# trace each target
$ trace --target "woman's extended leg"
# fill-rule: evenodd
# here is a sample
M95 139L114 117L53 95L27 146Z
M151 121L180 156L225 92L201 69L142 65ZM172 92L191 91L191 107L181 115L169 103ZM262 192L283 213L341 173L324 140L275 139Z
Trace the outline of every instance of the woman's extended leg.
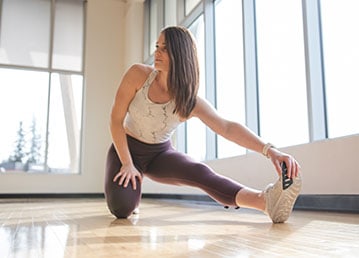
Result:
M141 197L141 185L139 181L137 181L137 189L133 190L132 186L130 184L126 189L122 186L118 185L118 182L113 182L114 176L119 172L122 165L117 154L115 149L112 144L107 155L106 167L105 184L105 195L108 207L112 214L119 218L127 218L134 210L139 204Z
M183 154L171 149L162 153L149 164L146 175L156 181L170 184L183 185L188 185L198 187L208 193L216 201L226 206L237 206L256 209L262 211L265 209L265 201L263 192L242 185L226 177L219 175L206 165L195 161L185 154Z
M293 183L286 189L282 189L282 178L280 178L273 184L269 184L264 191L259 191L242 185L228 178L215 173L212 169L205 164L193 161L189 156L178 152L172 149L168 149L160 154L150 162L145 174L154 180L165 183L179 185L187 185L197 187L208 193L216 201L226 206L238 206L256 209L265 212L271 218L274 223L281 223L287 220L292 210L301 188L301 176L293 178Z
M197 187L209 194L216 201L226 206L239 206L255 208L260 210L264 210L264 200L260 192L246 187L231 179L218 174L205 164L197 162L192 159L187 155L172 149L170 149L158 155L148 166L145 175L156 181L169 184L180 185L187 185Z

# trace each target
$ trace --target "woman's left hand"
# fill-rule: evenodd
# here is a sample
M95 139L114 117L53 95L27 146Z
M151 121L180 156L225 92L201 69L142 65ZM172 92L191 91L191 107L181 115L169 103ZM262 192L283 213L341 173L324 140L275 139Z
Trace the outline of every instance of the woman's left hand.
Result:
M268 155L274 165L279 176L281 176L282 171L281 167L281 163L284 161L287 167L287 174L289 178L293 178L298 176L300 172L301 168L298 162L292 156L287 154L280 151L275 148L270 148L268 151Z

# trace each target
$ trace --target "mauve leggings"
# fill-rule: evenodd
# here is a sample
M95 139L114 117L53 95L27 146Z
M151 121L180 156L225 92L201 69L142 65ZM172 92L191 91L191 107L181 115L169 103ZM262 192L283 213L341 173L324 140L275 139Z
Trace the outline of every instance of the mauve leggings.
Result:
M150 178L155 181L168 184L193 186L201 189L207 193L208 195L219 203L226 206L236 206L235 197L237 193L243 186L236 182L228 178L215 173L212 169L205 164L197 162L192 159L187 155L175 150L169 141L157 144L149 144L141 142L130 136L127 135L128 145L134 164L141 174ZM126 188L113 181L114 176L119 172L122 165L112 143L108 152L106 165L105 188L105 195L108 207L112 214L119 218L127 218L139 204L141 197L141 185L137 180L137 189L133 190L131 183Z

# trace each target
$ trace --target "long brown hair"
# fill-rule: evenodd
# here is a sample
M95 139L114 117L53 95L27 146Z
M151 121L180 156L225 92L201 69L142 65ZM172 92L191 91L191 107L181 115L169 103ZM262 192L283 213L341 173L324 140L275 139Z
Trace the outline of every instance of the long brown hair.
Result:
M170 61L170 65L167 82L170 96L175 100L175 108L174 112L184 118L188 118L196 103L196 98L199 85L199 68L196 43L190 31L184 27L176 26L172 26L161 30L164 34L166 46Z

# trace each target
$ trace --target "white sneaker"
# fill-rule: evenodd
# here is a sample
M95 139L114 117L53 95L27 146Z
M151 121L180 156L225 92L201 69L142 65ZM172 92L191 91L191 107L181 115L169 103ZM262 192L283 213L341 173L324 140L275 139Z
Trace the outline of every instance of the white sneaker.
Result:
M273 223L282 223L286 221L289 217L292 211L295 202L298 196L301 189L302 181L301 177L299 174L297 178L293 178L293 183L287 188L283 191L282 182L282 178L281 176L275 184L269 184L264 191L264 195L266 203L265 213L272 219Z

